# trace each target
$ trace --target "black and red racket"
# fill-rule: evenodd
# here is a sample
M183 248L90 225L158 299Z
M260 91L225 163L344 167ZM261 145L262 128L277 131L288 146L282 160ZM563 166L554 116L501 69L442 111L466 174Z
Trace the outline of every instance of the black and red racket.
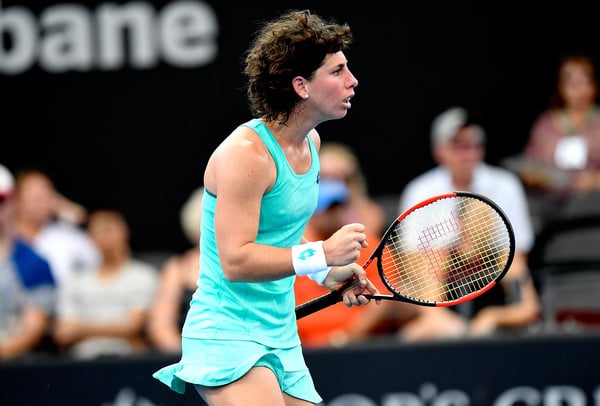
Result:
M424 306L452 306L476 298L491 288L503 278L512 263L515 249L514 233L508 218L498 205L487 197L471 192L453 192L432 197L415 205L403 213L391 224L367 261L362 265L365 270L376 258L379 275L392 295L380 294L364 295L369 298L401 301ZM352 280L340 288L296 307L296 315L298 319L341 301L343 292L357 280Z

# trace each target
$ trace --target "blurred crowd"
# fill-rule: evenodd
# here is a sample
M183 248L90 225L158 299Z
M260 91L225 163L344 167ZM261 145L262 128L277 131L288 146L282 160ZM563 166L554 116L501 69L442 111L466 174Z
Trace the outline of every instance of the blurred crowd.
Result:
M543 291L529 257L541 233L555 223L571 199L600 191L600 111L597 104L597 81L594 63L584 55L569 55L562 60L557 70L555 94L544 112L531 124L531 134L522 153L492 165L484 160L488 135L475 110L469 106L449 106L431 119L431 132L423 135L423 143L430 142L433 167L406 184L392 207L386 207L370 192L356 152L343 143L323 141L320 153L321 165L319 202L304 236L309 240L324 240L345 223L358 222L367 225L369 246L357 262L364 263L385 232L389 221L429 196L460 190L478 192L495 201L506 213L514 228L516 244L515 256L507 276L493 290L472 301L454 307L432 308L385 300L382 305L347 308L338 303L298 321L299 334L306 348L340 347L382 339L406 342L523 335L540 332L548 313L544 312ZM118 206L106 204L87 208L62 195L48 174L38 169L0 167L0 361L56 356L85 359L153 353L178 354L182 348L180 332L199 274L199 242L203 189L199 184L180 210L181 226L190 243L189 249L158 261L146 261L131 250L128 220ZM294 288L298 305L328 292L306 277L298 277ZM575 309L569 323L580 331L599 327L600 309L595 317L578 318ZM366 269L382 293L389 293L374 266ZM593 313L593 303L582 311Z

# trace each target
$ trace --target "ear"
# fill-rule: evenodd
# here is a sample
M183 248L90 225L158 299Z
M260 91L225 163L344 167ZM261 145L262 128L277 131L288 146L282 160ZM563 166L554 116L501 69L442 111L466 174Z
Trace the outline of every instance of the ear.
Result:
M308 94L307 81L304 77L300 76L297 76L292 79L292 85L294 89L298 96L302 99L304 99L306 94Z

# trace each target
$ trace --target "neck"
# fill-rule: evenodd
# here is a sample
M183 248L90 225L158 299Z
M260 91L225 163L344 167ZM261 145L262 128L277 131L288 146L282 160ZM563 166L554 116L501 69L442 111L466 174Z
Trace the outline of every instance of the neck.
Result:
M452 183L455 190L469 190L472 181L472 177L463 177L453 176L452 179Z
M107 271L113 271L123 266L130 258L128 253L103 253L103 259L101 269Z
M15 228L20 235L29 240L33 241L40 232L43 226L34 223L19 221L15 222Z
M567 115L568 119L571 123L571 124L575 129L579 129L583 128L585 124L588 117L589 108L588 106L582 107L578 107L574 106L566 110Z
M302 123L295 119L293 115L292 115L287 123L283 125L276 120L272 121L263 121L280 144L293 144L302 143L304 140L306 135L313 127L309 127L302 125Z

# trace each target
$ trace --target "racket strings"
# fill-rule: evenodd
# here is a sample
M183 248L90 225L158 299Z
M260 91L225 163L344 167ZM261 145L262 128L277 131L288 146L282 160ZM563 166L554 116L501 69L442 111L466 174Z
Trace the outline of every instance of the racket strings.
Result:
M510 236L502 217L489 205L477 199L459 196L434 201L417 209L398 222L388 234L387 239L380 261L382 272L389 285L400 295L424 302L451 302L485 288L503 271L509 260L510 252Z

